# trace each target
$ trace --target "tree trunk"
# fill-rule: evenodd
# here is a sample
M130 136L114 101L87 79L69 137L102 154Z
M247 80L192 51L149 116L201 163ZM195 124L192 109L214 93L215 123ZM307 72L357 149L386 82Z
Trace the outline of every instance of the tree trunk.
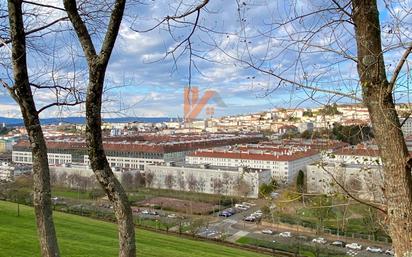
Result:
M101 126L101 113L103 90L105 74L109 59L111 55L119 30L122 19L126 1L124 0L117 0L114 5L105 37L99 54L97 54L90 35L86 26L79 14L77 7L76 0L64 0L64 5L69 18L77 34L80 43L86 56L89 70L89 81L86 102L86 138L90 163L98 181L105 191L109 199L114 204L114 210L118 225L119 247L119 257L136 257L135 235L133 219L131 208L126 194L122 186L113 173L107 160L103 146L103 142Z
M384 191L388 207L387 211L388 219L389 232L392 239L394 248L397 256L411 256L412 252L412 194L411 161L400 126L399 119L395 107L392 95L392 89L387 79L384 63L382 50L379 17L376 0L353 0L353 18L355 26L358 56L358 71L360 78L364 103L367 107L370 115L376 141L378 145L384 168L384 179L385 186Z
M60 256L54 225L52 214L50 179L46 145L30 86L27 69L26 56L26 46L22 13L22 1L16 0L8 0L8 11L12 44L12 58L14 77L14 86L9 89L10 93L17 102L20 107L32 149L33 163L33 178L34 182L33 189L33 198L37 227L41 250L42 257L56 257Z
M97 68L92 68L89 73L89 87L86 102L86 116L87 122L86 133L88 148L88 152L91 165L97 179L102 186L111 202L114 204L114 212L118 222L119 252L120 257L136 257L135 235L133 219L131 208L126 194L122 186L113 173L107 160L103 147L103 142L101 126L102 87L104 79L104 73L101 66L97 65Z

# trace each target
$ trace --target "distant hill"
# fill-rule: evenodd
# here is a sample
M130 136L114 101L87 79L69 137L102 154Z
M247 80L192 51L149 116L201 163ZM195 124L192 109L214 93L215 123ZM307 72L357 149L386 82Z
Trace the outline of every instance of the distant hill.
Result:
M134 122L155 123L162 122L166 122L171 120L176 121L176 118L164 117L122 117L120 118L111 118L103 119L104 122L117 123ZM85 124L85 117L67 117L65 118L51 118L41 119L42 124L56 124L60 123L81 124ZM7 125L23 125L23 119L13 118L0 117L0 124L4 123Z

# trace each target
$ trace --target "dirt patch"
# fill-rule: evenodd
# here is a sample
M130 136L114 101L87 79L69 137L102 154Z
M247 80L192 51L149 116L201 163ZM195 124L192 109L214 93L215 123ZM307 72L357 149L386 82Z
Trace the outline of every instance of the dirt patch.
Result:
M218 208L218 206L208 203L177 199L165 197L156 197L142 201L136 203L137 206L156 208L174 211L182 213L191 214L209 214L214 210Z

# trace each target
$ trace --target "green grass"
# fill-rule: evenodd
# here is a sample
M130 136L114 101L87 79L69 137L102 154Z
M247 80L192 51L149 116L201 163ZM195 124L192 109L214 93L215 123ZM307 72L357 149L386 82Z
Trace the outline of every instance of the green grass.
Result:
M63 213L55 212L54 215L57 233L62 256L75 257L111 257L117 255L118 247L116 228L115 224L105 222ZM138 229L137 231L137 245L139 257L175 257L220 257L225 256L232 257L263 257L264 255L211 243L186 239L175 236L161 234ZM0 257L25 257L29 256L40 257L39 246L35 227L34 212L31 207L24 206L20 206L20 217L17 216L17 204L0 201Z
M64 188L62 187L53 187L52 191L52 195L54 196L66 198L75 199L79 199L83 200L85 199L89 200L90 199L89 192L85 192L80 190Z
M202 193L182 191L164 189L148 188L141 188L137 191L132 191L128 192L130 201L139 201L143 200L147 198L158 197L169 197L179 199L196 201L209 203L216 204L227 205L231 203L232 201L236 203L240 199L234 196L232 200L230 197L226 197L215 195Z

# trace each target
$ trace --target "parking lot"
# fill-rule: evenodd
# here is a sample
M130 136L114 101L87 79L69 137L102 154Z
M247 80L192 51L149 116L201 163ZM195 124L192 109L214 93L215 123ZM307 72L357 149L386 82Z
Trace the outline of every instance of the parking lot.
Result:
M260 230L256 231L248 235L251 237L271 242L276 246L276 243L281 244L301 245L301 246L305 245L310 246L316 249L317 248L327 249L328 250L341 252L347 255L352 256L393 256L391 249L379 247L372 244L368 245L362 245L356 242L347 242L339 240L333 240L335 241L328 240L322 237L293 234L292 232L288 231L278 231L268 228L263 228Z

